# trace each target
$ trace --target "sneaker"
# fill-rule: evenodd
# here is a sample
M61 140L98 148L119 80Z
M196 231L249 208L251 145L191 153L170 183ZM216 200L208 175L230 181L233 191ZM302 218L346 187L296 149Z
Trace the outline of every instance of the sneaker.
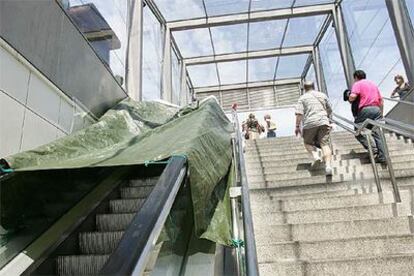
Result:
M321 167L322 161L321 159L316 159L316 160L312 162L311 167L312 170L316 170L319 169L320 165Z
M386 162L388 161L384 158L378 157L378 155L375 159L376 164L377 163L384 164L388 163Z
M333 175L333 171L331 167L327 166L325 169L325 175L328 176L332 176Z

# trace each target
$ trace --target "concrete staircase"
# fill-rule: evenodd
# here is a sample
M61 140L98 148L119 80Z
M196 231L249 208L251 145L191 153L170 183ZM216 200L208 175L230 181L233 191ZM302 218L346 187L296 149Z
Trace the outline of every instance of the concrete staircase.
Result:
M387 168L383 165L377 165L380 174L383 193L378 193L368 155L352 135L345 132L336 132L331 135L335 154L333 163L334 173L333 177L325 177L323 168L315 171L310 170L311 161L302 144L302 140L295 137L288 137L248 141L246 145L246 165L250 188L250 195L260 272L261 276L305 275L414 275L414 221L412 216L414 209L414 147L412 141L386 134L398 184L401 190L402 203L395 203Z

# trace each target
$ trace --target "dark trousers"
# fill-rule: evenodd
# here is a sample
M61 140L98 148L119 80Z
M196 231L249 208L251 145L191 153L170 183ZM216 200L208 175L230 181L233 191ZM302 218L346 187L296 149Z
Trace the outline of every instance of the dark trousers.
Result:
M361 126L366 119L371 119L377 121L383 119L380 108L375 106L369 106L371 107L366 107L359 111L358 114L357 118L355 119L355 123ZM385 158L384 151L384 147L379 133L378 130L374 130L373 132L372 130L372 136L374 139L376 147L377 148L373 150L378 152L378 157L379 159L383 159ZM362 145L365 149L368 149L368 143L366 137L363 135L358 135L356 138ZM367 129L372 129L373 127L372 125L368 125Z

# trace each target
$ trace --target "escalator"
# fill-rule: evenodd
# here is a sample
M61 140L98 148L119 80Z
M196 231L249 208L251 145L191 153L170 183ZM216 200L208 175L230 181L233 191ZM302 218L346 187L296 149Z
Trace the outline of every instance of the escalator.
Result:
M29 178L28 173L7 175L0 178L2 190L2 203L11 202L4 200L13 192L16 200L19 189L13 189L9 191L4 188L22 183L29 192L20 195L13 208L38 200L37 195L43 195L42 208L34 204L32 208L23 208L13 214L15 221L11 221L7 213L10 209L1 209L7 212L2 215L4 230L10 238L8 244L14 251L2 256L2 261L7 262L0 271L0 275L156 275L163 275L167 271L175 271L177 276L183 269L186 251L193 231L192 208L187 180L186 157L171 157L165 165L139 166L71 171L31 172ZM69 185L53 185L53 178L60 178L66 174ZM39 192L32 189L39 181L43 183ZM11 243L20 239L18 246Z

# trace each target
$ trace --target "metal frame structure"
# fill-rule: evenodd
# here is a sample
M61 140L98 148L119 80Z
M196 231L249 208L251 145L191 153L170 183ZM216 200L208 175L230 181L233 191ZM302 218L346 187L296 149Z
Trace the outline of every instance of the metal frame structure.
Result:
M349 88L353 83L353 73L355 69L355 64L341 7L342 0L337 0L327 4L319 4L304 6L251 12L249 4L249 11L240 13L172 21L167 21L158 7L155 0L141 0L147 5L162 25L165 31L164 36L164 53L162 71L162 98L168 101L172 100L171 90L172 86L171 57L171 46L175 51L180 60L182 70L187 70L188 66L216 63L219 85L210 87L194 87L187 72L181 72L181 90L189 85L189 90L199 93L218 91L224 91L234 89L248 89L252 87L267 86L272 82L276 86L279 80L250 83L247 79L245 84L221 85L217 64L221 62L235 61L302 54L309 54L309 58L304 68L302 79L306 76L312 64L315 69L316 79L321 91L327 93L326 83L324 79L323 68L318 47L320 42L331 25L334 27L345 77ZM247 23L312 16L327 15L326 19L321 28L313 44L294 47L285 47L255 51L238 52L226 54L213 55L188 58L183 58L172 34L177 31L191 30L196 29ZM409 50L408 46L414 43L414 35L413 28L405 1L395 0L385 0L400 50L403 63L407 73L409 82L414 83L414 52ZM204 4L204 12L208 12ZM298 80L294 79L291 83Z

